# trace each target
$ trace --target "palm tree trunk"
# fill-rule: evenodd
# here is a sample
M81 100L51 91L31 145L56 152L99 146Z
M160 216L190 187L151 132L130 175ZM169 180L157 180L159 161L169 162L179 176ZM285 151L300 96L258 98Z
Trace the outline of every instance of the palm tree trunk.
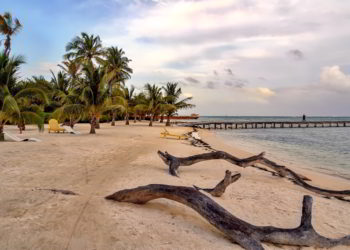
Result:
M125 125L129 125L129 113L127 112L125 117L126 121Z
M170 115L168 115L167 118L166 126L170 126Z
M164 115L161 115L160 119L160 123L163 123L164 119Z
M95 130L96 124L97 119L96 116L93 116L91 120L91 124L90 122L91 125L90 134L96 134Z
M3 125L1 123L0 128L0 141L4 141L5 140L4 137L3 129Z
M95 128L98 129L100 129L100 117L99 117L97 118L96 119L96 124Z
M149 126L153 126L153 122L154 116L152 114L150 117L150 121Z
M134 123L136 123L137 117L135 113L134 118Z
M113 112L112 110L112 121L111 126L115 126L116 113L115 109Z
M6 56L9 56L11 48L11 39L10 35L7 35L6 39L4 44L5 50L4 52Z

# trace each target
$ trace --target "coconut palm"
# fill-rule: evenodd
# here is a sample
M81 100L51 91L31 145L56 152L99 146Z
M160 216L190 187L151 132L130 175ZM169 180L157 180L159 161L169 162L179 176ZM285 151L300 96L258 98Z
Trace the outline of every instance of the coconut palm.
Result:
M166 86L163 89L165 93L164 99L166 104L168 104L168 108L165 112L167 116L167 119L166 126L170 126L170 116L171 116L175 115L178 110L182 109L186 109L195 107L195 105L191 104L188 103L188 101L192 100L192 97L188 97L180 100L180 95L181 97L182 92L181 88L178 87L178 83L168 82Z
M0 15L0 33L6 36L5 42L4 43L5 49L4 54L5 52L5 55L9 56L11 49L11 37L19 32L22 27L22 26L19 20L16 17L13 21L12 15L8 12L6 12L2 15Z
M69 91L71 88L70 81L67 74L66 73L62 71L58 71L56 76L52 70L50 70L50 71L52 75L51 79L52 89L51 93L52 95L52 99L61 103L65 103L65 99L69 93Z
M82 65L80 63L73 60L66 60L61 63L64 65L58 64L58 65L63 71L69 75L70 79L70 84L71 86L75 86L76 81L79 77L81 73L81 67Z
M0 141L4 141L4 132L3 134L4 125L8 122L12 121L14 114L18 116L20 115L20 113L19 108L15 99L10 93L7 87L8 86L3 86L0 90L0 98L1 102L0 111Z
M0 112L0 141L4 139L3 129L6 123L11 122L17 124L19 128L21 134L25 124L37 124L40 130L44 129L43 128L44 120L40 113L40 109L38 105L33 105L30 101L30 97L36 96L42 99L47 104L47 99L45 94L42 90L38 89L33 89L29 88L21 90L14 96L12 96L7 86L6 85L0 88L1 107Z
M151 85L147 83L145 86L145 89L147 98L148 112L150 116L150 121L149 126L151 126L153 125L153 121L155 117L160 111L163 107L161 107L165 104L163 100L161 88L155 85L156 84Z
M107 81L111 88L111 84L117 83L121 83L125 84L125 80L130 79L131 75L134 71L128 65L131 60L126 57L124 52L123 49L118 49L118 47L112 47L114 46L107 48L105 53L106 57L107 58L103 59L99 58L98 61L104 68L106 72Z
M12 90L17 82L18 82L18 78L17 74L19 69L21 65L25 63L24 58L23 56L16 56L11 58L3 52L4 53L0 53L0 87L4 86L6 85L11 93L13 91Z
M81 36L77 36L70 42L66 45L66 52L68 52L64 55L64 59L70 60L74 60L75 62L87 64L92 62L93 59L100 60L101 58L104 54L101 41L99 36L89 35L87 33L83 32L82 31Z
M142 92L136 95L135 94L134 100L135 106L133 107L134 119L134 123L136 123L137 115L139 119L140 122L141 120L141 118L146 115L148 108L147 101L148 103L145 93Z
M123 109L122 105L114 104L114 106L111 99L109 96L108 88L104 77L105 71L100 68L100 67L95 69L91 63L83 67L83 72L85 76L84 80L80 89L81 93L80 97L85 107L85 112L90 119L91 128L89 133L94 135L98 117L99 118L103 112L113 110L119 109Z
M116 98L118 103L123 106L125 114L125 121L126 121L125 125L129 125L129 118L134 106L135 106L134 97L135 86L131 86L130 88L125 87L121 87L119 93L119 95L114 98Z

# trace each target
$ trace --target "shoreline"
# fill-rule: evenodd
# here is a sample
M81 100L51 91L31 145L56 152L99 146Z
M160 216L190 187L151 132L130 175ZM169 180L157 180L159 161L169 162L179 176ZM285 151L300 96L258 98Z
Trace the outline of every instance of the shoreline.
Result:
M103 123L95 136L87 134L89 130L89 124L77 124L76 129L83 133L79 135L40 133L33 126L29 126L23 135L19 135L16 127L6 126L4 131L9 131L20 137L37 137L42 142L6 142L0 145L0 249L17 249L21 248L38 249L203 249L243 249L237 245L233 244L193 210L175 202L161 199L142 205L106 201L104 197L118 190L151 184L165 184L183 186L213 187L222 179L226 170L241 173L242 177L236 182L229 186L223 196L214 200L237 217L255 225L269 225L288 228L295 227L299 223L301 211L301 202L303 195L308 194L314 198L314 213L313 222L316 230L321 234L328 237L340 237L350 233L350 223L348 216L350 209L349 203L333 199L326 199L300 187L283 178L273 176L257 169L237 167L225 161L207 161L180 168L179 179L169 175L168 168L157 154L157 150L166 151L176 156L183 157L206 152L203 148L193 147L188 141L159 138L164 125L156 123L150 128L146 122L127 125L119 121L115 127ZM341 179L293 168L297 171L311 178L314 185L334 189L348 189L349 183ZM239 157L250 156L249 152L227 145L213 133L199 130L202 139L216 149L223 150ZM80 195L75 196L59 194L35 188L48 188L70 190ZM176 133L186 133L192 129L180 127L171 127L167 130ZM265 249L281 249L277 246L263 243ZM297 247L283 246L283 249L297 249ZM339 246L332 249L347 249Z
M303 174L308 177L314 182L314 179L319 181L321 186L324 182L329 184L328 188L339 188L350 189L350 179L346 177L335 174L333 174L326 172L319 171L313 166L309 167L305 167L305 163L301 161L297 161L291 164L286 164L286 168L287 167L299 173ZM235 157L236 156L241 157L247 157L253 155L254 153L258 154L264 151L256 152L252 152L242 147L238 147L226 140L220 135L212 131L205 130L199 129L200 133L204 141L208 142L211 146L214 145L213 148L223 150L226 148L228 148L236 153ZM278 163L285 164L285 162L280 163L282 161L271 154L267 156ZM332 185L331 181L332 182L337 182L337 183L341 182L341 185ZM327 188L324 185L323 188Z
M305 154L301 157L290 156L287 152L282 151L284 150L275 149L278 147L273 147L270 145L264 145L264 141L258 141L254 145L254 141L248 140L244 140L241 138L234 138L234 136L230 137L230 139L225 139L223 134L220 134L220 131L211 131L215 134L229 146L237 147L237 143L239 148L251 153L259 153L263 151L267 153L268 157L275 161L290 167L299 168L306 170L313 171L318 173L336 177L350 181L350 170L344 168L336 167L332 169L328 166L331 164L324 164L312 161L312 159L305 159ZM252 147L253 148L249 151L248 147ZM234 144L232 141L235 140ZM295 152L292 153L296 154Z

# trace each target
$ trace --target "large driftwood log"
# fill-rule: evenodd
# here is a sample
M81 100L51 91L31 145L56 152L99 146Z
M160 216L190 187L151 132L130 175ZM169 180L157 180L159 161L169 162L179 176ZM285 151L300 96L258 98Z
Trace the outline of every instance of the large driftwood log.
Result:
M158 154L163 161L169 166L169 173L174 176L178 176L177 174L179 166L189 166L202 161L221 159L225 160L233 164L237 165L241 167L246 167L257 163L261 161L264 155L264 152L258 155L246 158L241 159L222 151L218 151L207 153L195 155L187 157L177 157L173 156L166 152L158 151Z
M236 217L230 213L210 198L193 188L189 187L174 186L157 184L150 184L150 185L129 189L122 190L104 198L109 200L113 200L121 202L127 202L139 204L144 204L149 201L160 198L164 198L176 201L185 205L195 210L211 224L227 236L231 240L237 243L246 249L258 250L263 249L261 242L268 242L277 244L281 244L301 246L306 246L323 247L327 248L339 245L343 245L350 246L350 235L337 239L332 239L319 235L314 229L311 222L312 214L312 197L308 196L304 196L301 220L300 226L292 229L287 229L268 226L255 226Z
M310 191L329 197L346 197L350 196L350 190L333 190L325 189L310 185L303 180L310 180L303 176L298 174L284 166L278 164L272 161L265 158L264 153L254 156L242 159L240 159L227 153L222 151L218 151L207 153L195 155L187 157L176 157L165 152L158 151L158 154L163 161L169 166L169 173L174 176L178 176L177 173L179 166L189 166L202 161L221 159L225 160L233 164L238 166L243 167L251 166L257 163L262 164L276 171L279 176L284 177L290 177L294 183Z
M213 196L217 197L221 197L224 193L227 187L234 182L236 182L241 176L241 174L240 173L233 175L232 175L231 171L227 170L226 170L224 179L219 182L214 188L201 188L194 185L193 185L195 189L204 191L211 194Z

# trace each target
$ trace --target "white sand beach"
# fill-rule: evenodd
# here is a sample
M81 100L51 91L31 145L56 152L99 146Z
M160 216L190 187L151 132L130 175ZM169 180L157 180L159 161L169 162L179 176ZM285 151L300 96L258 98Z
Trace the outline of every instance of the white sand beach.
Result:
M222 160L202 162L191 166L180 168L180 178L169 176L167 167L157 154L157 150L167 151L175 156L185 156L206 152L201 148L195 148L187 140L163 139L159 135L163 128L157 122L154 127L148 127L146 123L131 123L129 127L118 121L117 126L113 127L108 124L102 124L96 135L89 135L89 124L77 124L75 128L83 134L77 135L67 134L39 133L34 126L28 126L21 136L16 126L6 126L4 130L22 138L31 137L39 138L42 142L6 142L0 144L0 249L242 249L237 244L233 244L223 235L193 210L181 204L165 199L155 200L143 205L106 201L104 197L119 190L155 183L187 186L214 187L223 177L226 169L241 173L242 177L228 188L223 196L214 200L237 217L255 225L270 225L289 228L298 226L300 221L302 197L307 194L314 198L312 221L316 231L325 236L332 237L339 237L350 234L350 203L334 199L326 199L286 180L253 168L241 168ZM294 170L311 178L314 185L332 189L350 189L350 183L343 179L305 170L301 167ZM207 131L200 131L200 136L216 149L224 150L239 157L249 156L249 153L226 145L212 133ZM41 189L70 189L80 195L65 195ZM269 244L264 244L265 249L300 249L297 247L277 246ZM169 131L180 133L189 132L188 128L171 127ZM346 247L337 247L333 249L346 249Z

